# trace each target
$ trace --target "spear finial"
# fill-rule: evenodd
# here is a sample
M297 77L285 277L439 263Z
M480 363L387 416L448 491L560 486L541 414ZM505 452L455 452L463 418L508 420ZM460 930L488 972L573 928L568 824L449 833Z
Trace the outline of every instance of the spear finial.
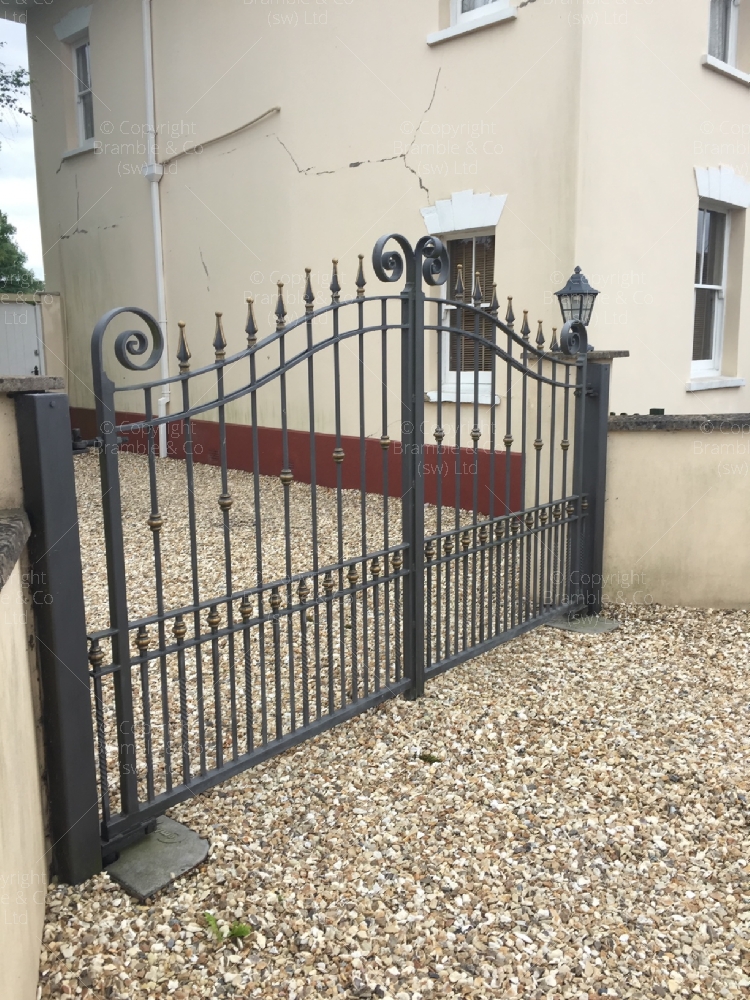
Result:
M523 319L521 331L520 331L523 338L528 341L531 331L528 322L528 310L523 310Z
M557 340L557 328L553 326L552 331L552 338L550 346L550 351L555 352L559 352L560 349Z
M357 293L357 298L363 298L365 294L365 288L366 280L364 274L363 265L364 255L358 255L359 263L356 279Z
M463 301L464 294L463 273L463 268L461 264L457 264L457 274L455 288L454 292L456 300Z
M512 295L507 298L508 303L505 322L508 327L512 330L514 326L515 318L512 306Z
M538 323L538 329L536 339L536 343L537 347L541 350L544 346L545 342L543 331L543 321L539 320Z
M332 302L339 302L341 287L339 282L338 273L338 259L332 259L332 274L330 286L330 289L332 297Z
M283 295L283 282L279 281L277 282L278 292L278 297L275 311L276 319L276 329L280 330L284 328L285 324L286 309L284 304Z
M191 354L186 340L185 329L186 324L183 322L178 322L179 333L177 357L179 364L179 369L181 373L185 373L189 371Z
M314 295L311 284L311 268L305 268L306 279L303 299L305 303L305 310L307 314L313 312L314 306Z
M499 303L497 297L497 287L495 283L493 283L492 290L493 290L491 302L488 311L491 316L497 317L499 310Z
M248 297L246 301L247 302L248 310L245 331L247 335L248 346L252 346L256 343L258 330L254 314L253 304L254 300L253 297Z
M215 312L216 321L215 334L213 342L213 346L215 351L215 357L217 361L224 359L226 354L226 340L223 328L222 316L221 312Z
M475 281L472 295L475 307L477 307L481 304L482 296L482 291L480 277L480 271L475 271Z

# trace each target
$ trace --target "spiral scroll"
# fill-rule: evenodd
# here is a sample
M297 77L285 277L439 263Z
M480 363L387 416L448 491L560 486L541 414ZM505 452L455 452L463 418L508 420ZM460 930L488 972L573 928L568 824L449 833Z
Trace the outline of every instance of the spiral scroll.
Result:
M587 332L586 326L579 320L572 320L565 323L560 334L560 348L563 353L569 356L576 356L586 353L588 349Z
M151 335L152 349L147 359L140 364L131 359L141 357L147 353L150 342L146 332L135 330L126 330L117 335L114 347L115 355L120 365L127 369L135 371L145 371L155 367L160 360L164 349L164 338L162 330L156 319L148 312L137 307L120 307L107 312L98 322L93 332L91 345L92 355L92 363L95 385L99 379L105 377L103 358L103 342L106 331L111 322L120 314L127 313L133 314L143 321Z
M438 286L443 284L447 281L449 272L449 265L447 249L440 239L432 236L420 238L415 249L416 257L423 256L422 271L425 282L431 286Z
M407 239L399 234L393 233L381 237L374 246L372 261L374 270L379 280L388 283L398 282L406 269L406 280L408 284L414 284L417 274L417 266L421 267L422 276L427 284L432 286L444 284L448 276L448 261L447 250L440 240L432 236L421 237L413 250ZM393 239L403 251L403 256L398 250L386 250L386 245Z

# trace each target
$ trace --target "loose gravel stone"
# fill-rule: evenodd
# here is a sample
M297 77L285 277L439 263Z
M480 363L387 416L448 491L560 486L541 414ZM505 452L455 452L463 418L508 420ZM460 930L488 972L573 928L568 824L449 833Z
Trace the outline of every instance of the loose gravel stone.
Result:
M429 681L425 699L390 701L168 812L212 842L208 861L143 906L127 896L105 873L78 887L50 887L39 995L105 998L312 997L468 998L741 997L750 994L749 624L746 612L652 608L609 608L622 627L605 635L580 635L542 627ZM247 937L216 942L204 914L212 913L225 935L236 920L251 928Z

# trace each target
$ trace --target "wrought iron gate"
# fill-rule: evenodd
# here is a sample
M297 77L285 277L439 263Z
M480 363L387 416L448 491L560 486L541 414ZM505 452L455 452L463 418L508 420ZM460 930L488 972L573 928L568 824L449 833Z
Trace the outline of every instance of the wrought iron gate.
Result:
M164 348L161 328L149 314L137 308L113 310L99 321L91 339L109 597L109 626L89 633L102 840L107 855L139 836L166 808L393 696L421 697L427 679L565 610L598 609L608 366L590 363L584 326L570 322L548 351L540 328L533 344L527 319L516 333L510 300L505 322L499 319L496 294L486 310L477 277L467 295L460 272L452 300L437 297L449 271L446 250L438 239L425 236L413 249L401 235L381 237L373 251L374 274L386 285L405 279L401 292L366 295L362 256L353 299L343 300L335 261L328 304L316 310L309 270L304 294L305 314L289 323L280 284L274 332L260 337L250 299L244 348L228 357L222 317L217 313L213 363L192 370L185 325L179 324L178 374L167 380L115 385L104 369L104 336L123 314L135 314L149 331L120 331L113 346L118 364L134 372L154 368ZM129 497L123 510L122 462L148 480L148 510ZM205 478L197 467L209 455L217 466L214 516L203 509ZM130 561L146 544L151 550L147 588L140 569L136 600ZM114 401L121 391L143 400L135 416L123 418ZM437 362L437 395L425 402L425 365ZM159 417L154 404L168 382L172 388L172 413ZM216 517L215 546L207 553L202 536L202 521ZM162 425L178 462L157 457ZM445 351L460 360L446 382L441 375ZM175 552L185 554L184 581L176 569Z

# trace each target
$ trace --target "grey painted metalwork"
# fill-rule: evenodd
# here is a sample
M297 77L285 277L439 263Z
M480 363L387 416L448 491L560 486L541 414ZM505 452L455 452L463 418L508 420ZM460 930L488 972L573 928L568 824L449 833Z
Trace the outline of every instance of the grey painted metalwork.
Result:
M185 327L180 325L177 374L168 380L116 385L104 370L104 340L111 323L133 313L148 329L120 332L113 346L118 363L133 372L156 367L165 345L154 317L139 309L117 309L102 317L93 333L92 352L110 602L110 627L89 635L97 746L102 842L108 854L133 841L170 806L399 694L418 699L427 679L557 615L600 607L594 577L601 567L608 368L589 360L585 325L573 319L547 350L541 323L533 344L526 315L517 333L511 301L502 322L495 288L487 309L477 275L464 285L460 271L453 299L426 297L424 289L443 285L449 274L447 248L435 237L423 237L413 248L403 236L393 233L378 240L371 258L376 277L386 285L405 282L398 293L365 295L364 259L360 256L354 298L342 300L337 263L333 264L330 302L317 310L308 269L301 316L288 322L282 287L279 283L274 330L261 338L250 299L244 348L229 356L221 313L216 316L213 363L192 371ZM140 434L151 507L145 526L153 551L153 613L136 619L130 609L123 537L118 440ZM156 456L158 429L164 422L179 433L183 450L174 475L184 475L192 598L184 607L169 607L164 597L162 531ZM202 416L215 420L220 468L223 582L217 593L201 591L195 495L195 435ZM232 516L227 437L227 406L249 398L254 524L254 577L244 579L233 562ZM448 338L457 338L456 358L473 358L471 399L455 371L455 399L447 400L439 378L435 426L428 429L436 444L425 445L424 345L436 344L439 372ZM279 415L281 510L263 509L258 400L273 397ZM292 551L294 466L290 437L302 429L308 436L309 562L301 566ZM323 557L318 524L322 457L335 463L336 557ZM283 520L284 578L270 578L264 566L263 533L269 517ZM367 441L380 444L382 513L368 501ZM334 434L321 433L319 360L325 351L332 359L333 382L326 391ZM481 450L480 355L490 360L489 446ZM144 419L118 425L114 400L118 392L142 393ZM156 417L152 401L166 382L173 383L178 412ZM390 504L395 451L401 455L400 525ZM359 524L353 537L343 510L348 490L355 489ZM342 351L356 359L357 378L342 385ZM356 442L343 436L344 406L358 427ZM395 413L393 379L398 361L400 409ZM113 738L117 741L117 767L108 758ZM357 462L356 486L344 475ZM308 414L299 427L300 397Z

